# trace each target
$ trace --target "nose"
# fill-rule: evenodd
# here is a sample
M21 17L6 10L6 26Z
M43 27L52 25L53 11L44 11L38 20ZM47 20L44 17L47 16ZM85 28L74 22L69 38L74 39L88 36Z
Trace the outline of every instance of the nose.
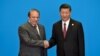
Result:
M68 15L65 13L64 12L62 16L65 17Z
M64 16L66 16L65 12L63 15Z
M33 18L37 21L38 19L38 17Z

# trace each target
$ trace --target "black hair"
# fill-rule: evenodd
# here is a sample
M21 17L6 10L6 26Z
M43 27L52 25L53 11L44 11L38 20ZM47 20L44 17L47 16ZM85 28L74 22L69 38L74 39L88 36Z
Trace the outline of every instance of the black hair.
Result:
M72 10L70 5L65 3L61 5L59 9L60 12L62 8L68 8L70 11L71 13L71 9Z

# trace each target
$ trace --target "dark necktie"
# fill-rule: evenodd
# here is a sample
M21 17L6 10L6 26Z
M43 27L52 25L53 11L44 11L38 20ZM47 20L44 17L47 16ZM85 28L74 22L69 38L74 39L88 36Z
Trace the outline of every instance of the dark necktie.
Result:
M65 39L66 35L66 23L64 23L63 34Z

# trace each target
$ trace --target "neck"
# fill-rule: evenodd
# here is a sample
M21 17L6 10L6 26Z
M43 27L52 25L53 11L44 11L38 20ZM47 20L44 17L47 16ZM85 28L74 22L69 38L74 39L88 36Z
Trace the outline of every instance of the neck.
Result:
M62 21L66 22L71 19L66 19L68 20L62 20Z
M36 25L38 24L34 22L34 23L29 20L29 23L32 25Z

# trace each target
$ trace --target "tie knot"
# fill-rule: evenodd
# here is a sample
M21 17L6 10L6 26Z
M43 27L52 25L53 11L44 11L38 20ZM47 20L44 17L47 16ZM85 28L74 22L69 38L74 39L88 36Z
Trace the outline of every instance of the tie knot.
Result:
M66 25L66 23L63 24Z

